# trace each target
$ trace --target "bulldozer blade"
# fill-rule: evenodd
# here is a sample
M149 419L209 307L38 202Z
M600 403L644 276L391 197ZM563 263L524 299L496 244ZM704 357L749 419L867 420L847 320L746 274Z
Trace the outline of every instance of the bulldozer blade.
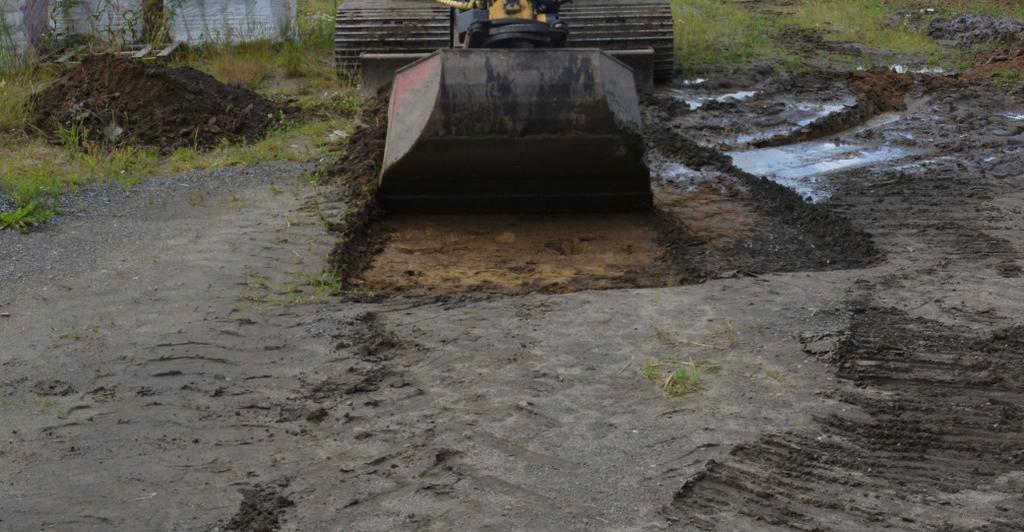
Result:
M652 202L650 173L645 161L638 94L631 69L604 51L585 49L505 50L440 50L396 73L390 102L387 141L379 192L380 203L388 210L403 212L562 212L634 210L648 208Z

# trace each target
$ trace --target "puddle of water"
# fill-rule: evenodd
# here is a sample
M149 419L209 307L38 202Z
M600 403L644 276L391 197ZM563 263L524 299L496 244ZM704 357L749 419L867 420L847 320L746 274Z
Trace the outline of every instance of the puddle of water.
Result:
M691 86L698 85L702 84L708 80L704 78L693 78L695 79L684 80L681 85L687 86Z
M690 110L697 110L706 103L710 101L714 101L722 103L732 101L743 101L751 98L757 95L759 91L740 91L714 96L698 96L690 94L685 91L676 89L671 91L677 100L685 102L689 106Z
M895 64L890 66L897 74L911 73L934 74L946 74L947 72L943 67L910 67L903 65Z
M892 146L870 147L851 144L840 144L824 141L814 141L775 148L769 148L731 153L735 166L749 173L765 177L793 190L813 203L824 201L831 196L831 187L822 177L830 173L864 166L887 160L895 159L911 154L910 150Z
M755 132L737 136L735 145L742 145L768 139L778 135L789 134L827 116L845 109L848 104L840 103L821 103L799 102L789 107L782 115L788 123L788 125L770 128Z
M1011 120L1018 121L1024 120L1024 114L1018 114L1010 113L1003 116Z
M697 180L702 176L700 172L681 163L670 160L656 153L650 154L649 164L652 171L652 175L656 176L668 182L672 182L678 184L687 184L688 188L692 188Z

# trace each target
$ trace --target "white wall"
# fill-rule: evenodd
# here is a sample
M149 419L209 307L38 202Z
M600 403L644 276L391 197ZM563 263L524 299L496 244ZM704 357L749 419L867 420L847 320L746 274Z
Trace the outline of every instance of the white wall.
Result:
M91 35L99 38L101 42L112 43L132 43L142 39L143 23L143 0L76 0L72 2L58 0L54 3L52 16L57 33L66 35L77 34Z
M171 39L194 44L206 42L237 42L266 39L277 40L284 36L295 27L297 8L296 0L182 0L175 9L171 25Z
M1 35L9 37L12 42L0 42L0 46L7 46L12 43L16 51L20 53L25 50L28 40L23 19L23 15L22 11L26 0L2 0L3 21L7 26Z
M137 42L143 35L143 0L78 0L68 3L62 0L0 0L8 30L17 50L24 51L28 43L37 42L40 36L52 29L62 35L83 34L95 36L104 42L117 44ZM238 42L263 39L275 40L288 35L295 27L297 11L296 0L164 0L173 15L170 31L171 39L194 44L209 42ZM29 13L30 21L24 18L25 13Z

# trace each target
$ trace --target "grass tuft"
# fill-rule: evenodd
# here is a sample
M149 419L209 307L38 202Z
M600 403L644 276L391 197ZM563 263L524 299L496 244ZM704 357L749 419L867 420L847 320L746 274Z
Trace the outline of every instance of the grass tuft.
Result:
M721 366L706 360L683 362L673 359L666 359L646 364L642 371L646 378L659 383L661 387L670 397L681 397L705 389L703 376L707 374L719 374L722 370Z
M13 211L5 212L0 212L0 230L16 230L27 234L32 228L44 223L53 217L56 213L56 208L34 201L32 201L27 204Z

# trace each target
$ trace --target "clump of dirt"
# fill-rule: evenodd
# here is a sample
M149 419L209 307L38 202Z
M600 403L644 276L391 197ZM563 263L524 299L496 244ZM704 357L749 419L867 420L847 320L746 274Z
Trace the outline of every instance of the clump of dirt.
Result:
M1024 40L1024 22L1009 17L978 14L963 14L951 20L936 20L931 23L928 32L931 37L938 40L949 41L962 49L968 49L981 45L998 45L1009 46Z
M294 506L294 502L282 494L281 490L287 486L288 482L283 482L278 485L264 486L260 485L240 490L243 499L238 510L225 527L227 531L250 532L273 532L279 529L284 515L288 508Z
M338 160L321 172L340 183L340 193L348 203L345 215L331 226L332 230L342 234L331 255L331 261L341 279L345 279L364 268L369 256L369 230L373 221L379 217L381 211L377 202L378 177L382 167L387 135L388 92L385 88L374 98L367 102L362 112L361 123L352 136L345 152Z
M838 112L832 113L792 132L778 135L753 143L757 147L774 147L813 140L833 135L864 123L874 117L887 112L906 110L906 97L908 92L916 87L922 90L934 90L939 88L956 86L961 83L954 77L919 73L898 73L893 69L885 67L877 67L864 71L854 71L848 74L848 82L856 98L856 104Z
M809 28L789 27L781 29L776 37L777 41L790 51L810 55L825 52L833 54L844 54L854 56L863 56L863 49L860 44L849 42L836 42L825 38L825 31Z
M35 394L41 396L67 396L77 392L71 384L61 380L51 379L37 382L33 385L32 389Z
M147 63L113 55L86 57L80 65L68 70L48 87L32 97L35 113L34 126L57 139L59 131L84 126L90 140L155 147L166 153L181 147L211 148L225 141L251 141L263 137L270 126L291 110L245 88L223 84L206 74L188 67L175 68Z

